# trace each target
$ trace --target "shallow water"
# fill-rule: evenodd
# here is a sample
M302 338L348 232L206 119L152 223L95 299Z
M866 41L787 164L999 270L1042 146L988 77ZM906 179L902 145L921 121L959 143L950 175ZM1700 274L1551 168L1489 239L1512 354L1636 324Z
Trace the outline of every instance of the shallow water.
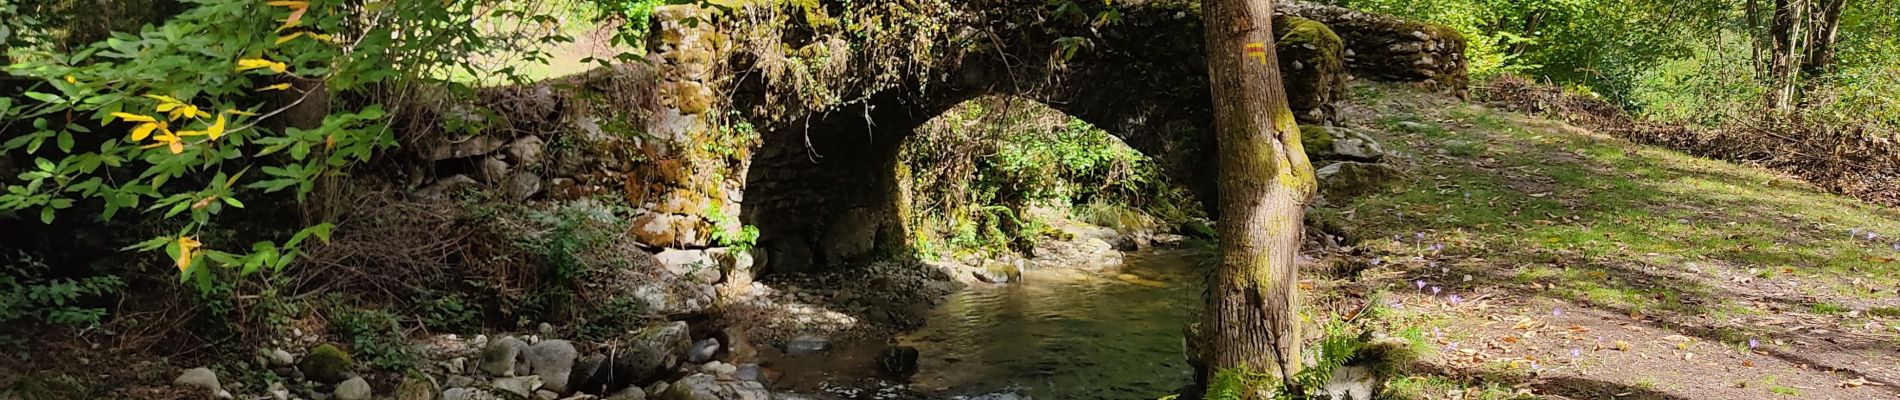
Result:
M908 384L905 391L936 398L1010 392L1036 399L1155 399L1187 384L1192 375L1182 355L1182 326L1199 301L1203 278L1197 263L1207 259L1204 252L1181 250L1155 250L1128 254L1122 267L1101 271L1046 268L1025 273L1023 282L1004 287L968 289L954 294L932 311L925 327L897 339L900 344L919 348L919 371L907 381L886 381L881 385ZM857 369L876 356L875 351L838 348L823 357L836 368ZM838 381L849 374L833 369L829 385L865 386L865 382L845 383Z

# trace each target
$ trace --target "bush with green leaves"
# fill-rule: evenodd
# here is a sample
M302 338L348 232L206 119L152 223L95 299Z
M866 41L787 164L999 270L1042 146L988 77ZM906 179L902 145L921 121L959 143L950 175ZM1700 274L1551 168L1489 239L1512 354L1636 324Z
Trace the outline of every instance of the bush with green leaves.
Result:
M322 181L345 174L397 145L390 121L417 103L415 94L423 87L447 88L450 93L469 94L469 86L441 78L456 75L494 76L465 62L472 56L508 52L523 62L545 62L540 46L567 40L557 32L528 35L496 31L477 21L513 21L523 24L553 24L556 19L501 0L451 2L312 0L188 0L184 11L159 25L147 25L134 32L112 32L108 39L68 51L19 36L50 33L17 19L6 22L8 42L28 45L9 48L6 74L32 82L22 93L0 97L0 129L8 134L0 149L31 165L0 184L0 213L34 215L45 224L128 219L170 232L126 248L166 253L178 268L180 277L209 292L216 274L245 275L289 266L309 237L327 240L331 225L319 223L279 232L248 232L248 243L204 243L210 230L240 230L226 214L246 207L245 201L305 202ZM290 118L314 110L321 118Z
M63 325L92 326L100 323L105 314L105 308L85 306L87 300L114 292L124 286L124 282L116 276L101 276L78 278L49 278L47 264L24 253L15 254L5 271L0 271L0 325L11 326L16 322L29 321Z

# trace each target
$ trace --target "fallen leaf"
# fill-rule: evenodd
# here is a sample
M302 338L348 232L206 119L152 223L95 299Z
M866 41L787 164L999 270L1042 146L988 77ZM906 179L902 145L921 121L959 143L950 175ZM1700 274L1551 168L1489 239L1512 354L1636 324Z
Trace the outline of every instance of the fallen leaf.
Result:
M1626 341L1619 340L1614 343L1614 349L1621 351L1628 351L1632 348L1631 344Z

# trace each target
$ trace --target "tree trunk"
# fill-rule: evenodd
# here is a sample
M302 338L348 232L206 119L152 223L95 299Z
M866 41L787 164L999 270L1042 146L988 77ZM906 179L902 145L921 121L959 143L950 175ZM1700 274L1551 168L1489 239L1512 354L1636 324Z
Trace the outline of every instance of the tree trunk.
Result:
M1792 106L1795 96L1799 68L1797 39L1801 37L1799 32L1804 13L1804 7L1808 0L1776 0L1773 18L1771 22L1770 35L1773 42L1772 60L1770 66L1773 86L1769 90L1769 104L1772 109L1785 110Z
M1801 72L1811 79L1832 72L1835 55L1835 45L1838 41L1838 30L1840 18L1847 0L1817 0L1819 5L1814 11L1815 15L1813 20L1815 24L1810 31L1810 40Z
M1297 123L1290 110L1282 84L1271 26L1274 5L1272 0L1202 0L1208 67L1218 141L1218 188L1220 264L1208 293L1209 369L1278 375L1285 384L1301 368L1296 263L1301 234L1304 205L1315 189L1313 170L1300 144Z

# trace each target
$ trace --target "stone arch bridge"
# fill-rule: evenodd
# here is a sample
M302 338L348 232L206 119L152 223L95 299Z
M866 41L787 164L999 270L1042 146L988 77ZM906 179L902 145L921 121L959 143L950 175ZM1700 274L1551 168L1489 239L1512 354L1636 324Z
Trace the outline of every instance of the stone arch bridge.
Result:
M719 234L749 223L759 230L754 263L769 271L803 271L860 261L879 252L906 246L905 204L895 168L901 143L920 125L961 102L985 95L1008 95L1033 100L1093 124L1157 161L1171 177L1205 200L1213 197L1211 100L1203 60L1202 23L1192 0L1115 0L1113 10L1094 3L1052 7L1045 0L808 0L755 2L733 8L665 6L655 12L646 65L600 70L551 84L492 91L482 101L510 121L553 121L547 126L512 126L474 138L417 139L408 144L436 166L438 176L464 171L521 197L573 198L619 191L639 208L632 234L645 247L689 250L723 246ZM1466 82L1462 37L1445 27L1332 7L1282 0L1275 28L1291 104L1303 124L1328 123L1346 78L1421 82L1459 91ZM547 146L567 152L536 158L543 140L534 135L557 135L550 144L577 137L581 146ZM596 94L568 96L558 87L578 87Z

